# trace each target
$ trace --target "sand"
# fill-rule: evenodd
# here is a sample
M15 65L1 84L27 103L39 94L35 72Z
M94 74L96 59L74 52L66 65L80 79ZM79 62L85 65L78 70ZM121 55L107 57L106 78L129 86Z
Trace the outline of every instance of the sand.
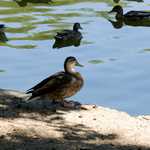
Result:
M150 150L150 116L142 116L132 117L125 112L121 112L116 110L101 107L97 105L82 105L78 102L72 101L66 102L75 106L74 108L65 108L60 105L62 104L53 104L51 100L45 101L34 101L29 103L25 103L25 101L30 95L22 93L16 91L4 90L0 89L0 150L33 150L85 150L112 150L116 149L121 150Z

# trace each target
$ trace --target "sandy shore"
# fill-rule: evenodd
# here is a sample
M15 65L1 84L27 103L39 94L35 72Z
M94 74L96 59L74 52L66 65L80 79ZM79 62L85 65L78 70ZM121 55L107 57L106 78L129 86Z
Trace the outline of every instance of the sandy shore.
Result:
M30 150L34 149L39 150L45 149L52 150L102 150L100 149L108 150L112 150L116 149L123 150L150 150L150 116L141 116L133 117L129 116L126 112L121 112L119 111L101 107L96 105L95 106L89 105L82 105L78 102L67 102L74 104L76 108L64 108L59 104L52 104L51 101L36 101L29 103L25 103L25 101L29 96L28 94L17 92L16 91L0 90L0 150L4 150L8 149L15 150Z

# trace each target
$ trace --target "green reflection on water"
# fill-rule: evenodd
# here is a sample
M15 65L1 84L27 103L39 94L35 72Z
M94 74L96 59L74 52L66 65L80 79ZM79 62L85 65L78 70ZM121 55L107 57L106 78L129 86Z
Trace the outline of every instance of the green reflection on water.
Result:
M110 6L114 6L114 2L111 0L106 0L105 2L102 0L68 0L63 1L61 0L54 1L48 0L11 0L7 1L1 1L0 10L0 14L4 15L0 15L0 19L2 23L3 23L7 26L6 33L11 33L15 36L7 37L8 41L23 40L33 40L37 41L42 40L54 40L53 36L58 32L61 30L66 29L72 29L73 25L72 23L68 22L67 21L68 18L75 18L73 17L81 18L82 21L82 17L89 17L89 20L88 20L84 22L80 22L82 27L82 24L90 24L88 23L95 21L91 18L94 17L102 17L106 19L110 18L107 12L108 11L96 11L90 8L81 8L71 9L71 7L68 8L68 5L71 5L85 2L92 3L96 2L105 3ZM4 43L0 45L3 46L7 46L15 48L24 48L28 49L35 48L38 46L32 45L15 45L7 44L7 42ZM87 44L94 44L94 42L84 41L84 37L80 45ZM66 8L62 8L64 9L60 12L59 11L59 7L55 7L58 6L65 6L66 4ZM83 13L82 14L83 11L87 12L91 12L89 14ZM127 4L120 3L122 6ZM16 34L14 33L20 33L18 34L14 35Z
M35 44L35 46L31 45L23 45L21 46L12 46L12 48L23 49L33 49L37 47Z
M12 33L27 33L31 30L35 29L37 27L33 26L23 26L25 27L15 28L9 28L11 27L7 28L7 32ZM9 38L9 40L10 40L10 39Z
M105 63L101 60L92 60L87 62L94 64Z
M118 59L109 59L109 61L116 61Z
M0 72L5 72L5 70L0 70Z
M15 22L19 23L18 22L24 23L25 21L25 23L31 21L31 20L35 20L37 19L31 16L25 15L24 15L20 17L17 16L13 17L0 18L2 19L0 20L6 23Z

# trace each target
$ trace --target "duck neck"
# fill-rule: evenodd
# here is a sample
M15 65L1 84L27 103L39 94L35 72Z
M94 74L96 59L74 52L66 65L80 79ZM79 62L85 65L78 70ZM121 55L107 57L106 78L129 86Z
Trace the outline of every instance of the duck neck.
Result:
M73 68L73 66L68 65L64 65L65 72L71 74L75 74L76 72Z
M73 30L73 31L78 32L78 27L77 29L74 25Z
M123 9L121 7L117 13L122 16L123 16Z

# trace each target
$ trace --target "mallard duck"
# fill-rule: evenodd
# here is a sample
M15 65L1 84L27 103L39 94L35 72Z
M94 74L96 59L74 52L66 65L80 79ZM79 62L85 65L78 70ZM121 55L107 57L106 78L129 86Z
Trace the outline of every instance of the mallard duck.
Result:
M119 5L114 6L113 8L109 13L113 12L117 12L116 17L116 19L123 20L127 20L132 21L139 20L148 19L149 18L150 20L150 12L138 11L130 11L127 13L123 15L123 10L121 6Z
M0 24L0 30L1 34L3 32L5 32L6 26L2 24Z
M73 107L65 104L64 99L72 96L78 92L79 91L80 91L83 85L83 79L80 73L76 72L73 68L73 66L77 66L84 67L78 63L76 59L77 58L70 56L72 57L67 57L64 63L64 68L65 72L58 72L45 79L38 84L28 90L27 93L32 93L32 96L25 102L29 102L35 100L47 100L52 99L55 103L55 100L61 99L62 103L64 107Z
M57 33L58 34L53 37L57 40L64 40L62 41L71 40L78 39L82 37L82 34L77 30L79 29L83 29L80 25L80 23L75 23L73 27L73 30L62 30L61 32L57 32Z

